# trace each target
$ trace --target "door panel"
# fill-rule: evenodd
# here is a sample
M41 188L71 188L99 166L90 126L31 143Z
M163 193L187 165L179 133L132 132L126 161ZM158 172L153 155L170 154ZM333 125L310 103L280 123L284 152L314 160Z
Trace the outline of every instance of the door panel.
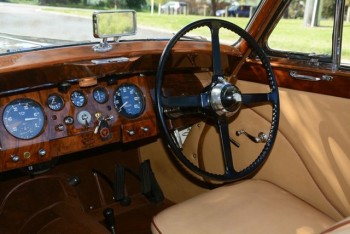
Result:
M348 146L348 140L350 136L350 126L348 122L350 118L350 113L346 107L350 104L348 99L329 96L307 92L281 88L280 93L281 116L278 137L273 150L266 164L258 174L256 178L261 178L269 180L290 191L326 213L336 219L350 215L350 201L348 196L345 195L350 193L350 185L347 180L350 178L350 171L344 168L350 168L350 149ZM244 82L240 82L240 87L245 87L256 86L256 84ZM265 117L265 109L253 109Z
M350 100L342 98L282 88L280 90L281 117L278 135L272 153L260 171L256 174L255 178L267 180L287 190L337 220L341 219L350 214L350 198L346 195L350 193L350 185L348 181L350 177L350 147L348 147L348 140L350 136L350 126L348 122L350 118L350 113L346 107L350 105ZM236 137L235 132L242 128L253 135L268 129L271 112L271 106L260 106L252 108L243 108L237 117L230 125L231 137L241 144L239 148L232 146L235 164L240 168L247 165L260 152L262 144L253 143L244 136ZM215 172L221 172L221 150L216 131L212 126L202 123L202 128L200 132L197 127L193 128L184 145L184 150L189 155L196 154L204 167ZM265 89L262 85L253 82L239 81L237 85L243 93Z
M339 97L350 98L350 89L345 88L350 86L350 76L348 70L338 70L334 72L327 68L331 65L314 66L307 61L298 61L281 58L271 58L270 62L273 68L279 87L283 87L292 89L328 95ZM239 80L254 81L252 82L266 83L266 73L259 62L254 60L245 64L239 72L237 76ZM311 81L302 80L293 78L289 73L294 72L298 74L319 78L323 76L331 77L331 80Z

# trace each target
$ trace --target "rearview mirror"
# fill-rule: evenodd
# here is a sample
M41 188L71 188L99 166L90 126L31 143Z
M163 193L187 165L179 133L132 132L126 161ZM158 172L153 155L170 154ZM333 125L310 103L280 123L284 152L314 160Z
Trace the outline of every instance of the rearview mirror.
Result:
M136 15L135 11L131 10L120 10L118 11L97 11L93 13L93 29L95 38L105 38L125 36L130 35L134 35L136 32Z
M115 38L115 40L122 36L135 35L137 27L136 24L136 12L132 10L119 10L115 11L95 11L93 14L93 34L95 38L102 38L103 42L99 45L94 47L94 51L103 52L110 50L111 46L107 42L107 38Z

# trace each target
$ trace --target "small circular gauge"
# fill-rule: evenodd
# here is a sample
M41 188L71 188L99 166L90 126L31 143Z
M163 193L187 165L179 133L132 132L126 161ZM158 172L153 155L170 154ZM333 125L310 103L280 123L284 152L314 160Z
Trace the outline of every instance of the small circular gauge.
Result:
M71 96L70 97L72 102L76 107L80 107L84 106L86 102L86 98L83 92L81 91L75 90L77 91L72 92Z
M56 94L53 94L49 95L49 96L47 100L47 104L50 109L56 111L62 110L64 106L64 101L62 97L60 95Z
M101 104L106 102L108 99L108 95L107 90L103 87L96 87L93 91L93 97L95 101Z
M3 114L3 122L6 129L11 135L17 138L26 140L31 139L39 135L42 131L44 127L45 122L45 118L44 113L42 107L38 103L31 99L25 98L21 98L23 99L18 99L11 102L5 107Z
M124 116L130 118L135 118L139 116L143 113L145 105L142 91L135 85L131 84L121 84L123 85L119 86L115 92L114 97L114 105L117 111Z

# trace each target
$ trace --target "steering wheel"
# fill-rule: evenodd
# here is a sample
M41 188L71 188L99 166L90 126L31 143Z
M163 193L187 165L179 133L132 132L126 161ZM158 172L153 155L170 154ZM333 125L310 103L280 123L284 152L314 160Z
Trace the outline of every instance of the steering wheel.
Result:
M230 22L218 19L203 19L192 23L186 26L173 36L164 49L160 59L156 76L155 94L156 106L156 110L160 123L160 127L169 146L174 155L179 159L182 164L195 173L207 179L226 182L234 181L242 179L253 173L261 166L268 156L273 146L277 133L279 121L279 97L277 83L269 62L264 52L254 39L244 30L238 26ZM210 84L201 91L198 95L176 96L164 96L162 92L164 77L166 63L175 44L187 33L201 27L208 27L211 32L212 79ZM167 119L169 116L167 112L174 109L183 110L198 110L204 118L210 118L214 121L219 133L223 157L224 169L224 174L216 174L205 170L194 164L185 156L168 128ZM237 34L241 39L246 41L250 49L256 53L262 64L267 74L270 92L266 93L254 93L242 94L236 86L225 80L222 69L220 53L219 31L222 27ZM231 151L231 147L228 124L228 119L240 110L241 105L258 104L265 104L267 103L272 105L272 113L271 126L264 146L261 152L251 164L239 171L235 170Z

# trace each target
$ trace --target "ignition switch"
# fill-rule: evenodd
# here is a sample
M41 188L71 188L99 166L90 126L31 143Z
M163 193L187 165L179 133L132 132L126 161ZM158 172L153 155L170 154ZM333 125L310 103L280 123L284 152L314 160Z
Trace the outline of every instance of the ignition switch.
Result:
M97 124L94 131L95 134L99 134L100 136L103 141L107 140L111 138L110 127L108 123L109 120L113 119L113 116L105 116L104 118L100 112L96 112L98 113L95 113L95 117L97 121Z

